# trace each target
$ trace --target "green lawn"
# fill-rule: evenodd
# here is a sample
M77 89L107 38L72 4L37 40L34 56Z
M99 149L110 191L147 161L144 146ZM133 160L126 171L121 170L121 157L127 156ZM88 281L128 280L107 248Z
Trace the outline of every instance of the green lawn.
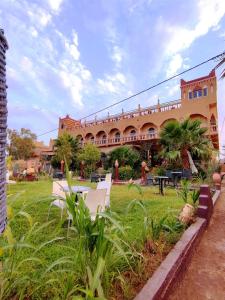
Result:
M137 206L127 213L127 207L130 202L135 199L142 199L150 216L157 220L166 215L171 218L177 215L183 204L182 200L178 199L175 190L171 188L165 188L165 196L158 195L158 187L143 187L143 199L135 189L130 189L125 185L113 185L111 192L111 210L117 213L126 233L126 242L141 251L143 244L141 233L143 221L143 210ZM48 210L51 200L52 183L49 179L45 181L31 182L23 182L8 186L8 206L13 209L9 211L11 218L10 225L14 239L19 240L29 229L29 221L40 225L46 223ZM63 239L45 245L38 253L42 262L38 267L32 263L23 265L24 270L29 269L27 273L31 282L28 287L31 291L35 290L34 285L46 270L46 265L49 265L64 256L68 256L75 255L78 247L78 240L75 232L70 230L68 239L67 236L66 213L63 222L60 221L60 212L58 208L52 207L49 220L50 224L46 227L29 236L29 243L37 246L56 237L62 237ZM65 291L60 292L60 286L54 286L54 284L49 282L51 293L49 294L47 289L39 289L38 292L30 292L31 298L36 299L74 299L69 297L65 296ZM82 267L75 265L74 270L75 276L64 274L61 283L63 287L71 280L73 285L80 285L85 280ZM15 215L20 211L25 211L32 217L32 221L21 215ZM93 189L96 185L89 182L74 182L74 184L91 186ZM116 267L109 275L117 278L116 270L123 271L123 267ZM26 249L20 252L20 256L26 258L29 251ZM177 235L172 238L168 238L167 243L175 242ZM5 245L5 239L1 238L0 245ZM8 258L3 253L2 260ZM18 293L15 287L13 293ZM48 278L51 279L51 271Z

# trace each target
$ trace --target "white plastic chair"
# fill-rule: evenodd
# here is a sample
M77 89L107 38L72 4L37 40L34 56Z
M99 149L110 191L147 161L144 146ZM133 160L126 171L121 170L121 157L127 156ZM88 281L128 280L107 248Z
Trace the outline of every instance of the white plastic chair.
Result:
M97 185L97 190L105 189L107 190L106 194L105 203L106 207L110 207L110 195L111 187L112 183L107 181L101 181L103 182L99 182Z
M107 173L105 177L105 181L108 182L110 182L111 184L112 178L112 173Z
M66 199L66 194L64 190L62 189L68 185L66 180L61 180L63 181L53 181L53 183L52 196L56 198L55 200L51 202L49 208L48 213L48 217L49 219L50 210L52 206L55 206L61 209L61 219L62 221L63 211L67 208Z
M105 201L107 190L108 189L101 189L97 190L92 190L88 191L87 195L85 199L85 204L88 208L90 212L92 221L93 220L95 220L97 212L101 212L105 211Z

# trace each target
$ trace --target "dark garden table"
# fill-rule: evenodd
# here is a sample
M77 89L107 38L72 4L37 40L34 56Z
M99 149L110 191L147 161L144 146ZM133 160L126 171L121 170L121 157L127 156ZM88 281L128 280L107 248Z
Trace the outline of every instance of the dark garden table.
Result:
M172 171L171 174L173 175L174 179L174 187L176 187L177 186L178 178L181 178L182 174L182 172L180 171Z
M154 176L155 179L158 179L159 189L159 193L162 195L164 195L164 188L163 190L164 186L164 182L170 178L166 176Z

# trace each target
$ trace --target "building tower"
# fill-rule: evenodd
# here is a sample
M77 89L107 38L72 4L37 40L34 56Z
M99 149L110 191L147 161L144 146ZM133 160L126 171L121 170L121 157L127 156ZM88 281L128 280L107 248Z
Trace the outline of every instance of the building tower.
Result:
M4 35L4 31L0 28L0 234L4 231L6 223L7 216L6 215L6 167L5 160L6 142L7 136L6 132L7 126L7 100L6 87L7 89L6 80L6 63L5 59L6 59L5 53L8 48L8 44L6 39Z

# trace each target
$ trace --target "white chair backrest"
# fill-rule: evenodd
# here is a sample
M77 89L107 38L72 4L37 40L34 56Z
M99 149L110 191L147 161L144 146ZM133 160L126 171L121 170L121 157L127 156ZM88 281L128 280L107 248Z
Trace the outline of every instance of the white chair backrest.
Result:
M105 181L108 182L110 182L111 184L112 178L112 173L107 173L105 177Z
M107 189L107 195L110 195L111 186L111 182L103 181L99 182L98 182L97 186L97 190L103 189Z
M97 186L97 190L105 189L107 190L106 195L105 203L108 208L110 205L110 195L111 187L112 183L110 182L104 181L102 181L98 183Z
M98 211L101 212L105 210L105 199L107 190L105 189L101 189L99 190L92 190L88 191L85 201L85 203L89 210L91 215L94 216L95 216Z
M53 185L52 194L54 196L58 196L65 199L66 197L65 191L62 189L67 186L67 182L64 180L62 181L53 181Z

